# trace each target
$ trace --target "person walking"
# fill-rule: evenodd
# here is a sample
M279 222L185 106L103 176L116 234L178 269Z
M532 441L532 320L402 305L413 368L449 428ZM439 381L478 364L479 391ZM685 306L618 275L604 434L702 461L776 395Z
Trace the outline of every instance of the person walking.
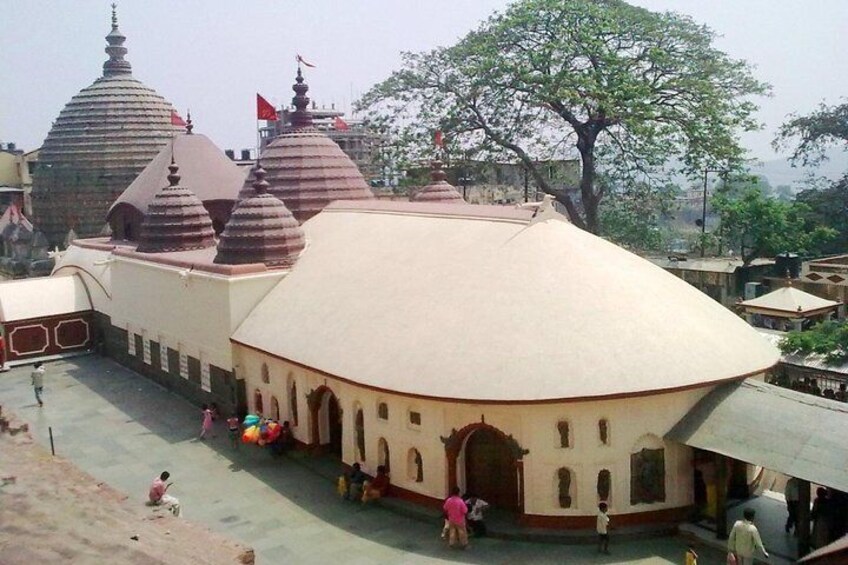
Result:
M202 426L199 438L202 440L205 439L206 434L212 429L213 423L213 415L212 411L207 404L203 404L203 417Z
M462 549L466 549L468 545L468 539L466 525L466 515L468 511L467 505L460 495L460 489L454 486L451 490L451 496L444 502L443 509L447 517L449 530L448 537L448 542L450 547L454 547L457 541Z
M608 506L606 502L601 502L598 506L599 511L597 515L596 524L596 530L598 535L599 545L598 549L600 553L609 554L609 536L608 532L610 519L607 513L608 511Z
M490 506L488 503L474 494L466 493L465 500L468 508L467 521L467 525L471 534L475 537L483 537L487 534L487 530L483 515L483 511Z
M799 480L792 476L787 482L784 491L788 514L787 520L785 524L785 532L788 533L794 528L797 536L798 515L800 496Z
M241 434L240 427L240 423L238 417L232 414L227 420L228 432L231 444L234 449L238 449L239 439Z
M738 565L753 565L754 561L753 557L756 549L759 549L767 559L769 555L763 545L758 529L753 523L755 516L755 510L751 508L746 508L743 512L743 519L735 522L731 530L728 540L728 551L734 554Z
M31 381L34 391L35 397L38 403L39 407L43 406L42 394L44 385L43 382L45 372L45 368L41 362L36 362L34 365L34 369L31 374Z

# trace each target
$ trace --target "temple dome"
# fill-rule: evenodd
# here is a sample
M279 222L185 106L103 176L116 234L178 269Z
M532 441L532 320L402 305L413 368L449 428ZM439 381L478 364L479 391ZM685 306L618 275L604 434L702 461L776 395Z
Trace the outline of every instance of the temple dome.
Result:
M212 219L216 234L222 231L238 198L238 194L247 172L240 168L230 159L205 135L192 133L191 119L189 115L187 132L173 136L131 184L127 187L110 208L107 217L114 238L132 240L138 237L140 226L151 202L167 181L172 156L179 161L182 180L201 201Z
M294 90L296 94L292 101L297 110L292 113L292 127L268 145L262 153L260 158L266 171L269 185L268 192L281 200L301 224L318 213L331 202L338 200L365 200L374 198L363 176L355 164L333 140L313 127L312 119L307 109L309 98L305 95L308 90L299 67ZM253 195L253 177L251 173L239 196L243 199Z
M41 148L33 188L34 221L54 245L61 243L70 227L82 237L97 235L101 232L106 214L113 201L135 178L167 142L175 129L171 124L172 105L161 96L132 76L130 63L123 58L127 50L123 45L125 38L118 28L116 15L113 10L111 32L106 36L109 59L103 64L103 75L72 98L59 114Z
M265 180L266 172L260 165L253 173L255 178L253 188L255 195L239 202L224 230L220 238L214 263L229 264L264 263L269 266L291 266L305 246L305 235L299 224L281 200L267 193L269 183Z
M141 228L141 236L137 251L150 253L182 251L207 248L214 245L214 234L210 217L199 198L190 190L179 185L180 178L177 165L172 161L168 178L170 185L160 190L148 207L147 214Z
M444 164L439 160L434 160L431 165L432 168L430 173L431 183L417 191L411 196L410 200L416 202L458 203L463 202L463 198L456 188L447 182L447 175L442 168Z

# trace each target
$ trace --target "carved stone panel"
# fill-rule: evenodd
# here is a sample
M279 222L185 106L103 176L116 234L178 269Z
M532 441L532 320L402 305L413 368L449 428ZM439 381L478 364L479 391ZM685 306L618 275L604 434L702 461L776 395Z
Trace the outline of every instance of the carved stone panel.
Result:
M665 502L665 479L664 448L650 449L645 448L637 453L631 454L631 504Z

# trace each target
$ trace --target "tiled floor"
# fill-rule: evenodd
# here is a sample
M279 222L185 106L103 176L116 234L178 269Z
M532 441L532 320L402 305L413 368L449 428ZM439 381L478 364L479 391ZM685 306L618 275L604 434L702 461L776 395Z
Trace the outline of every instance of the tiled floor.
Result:
M89 356L47 364L45 406L39 410L29 385L29 367L21 366L0 375L0 403L31 423L33 434L48 445L48 427L52 427L57 455L68 458L94 476L125 492L142 506L151 479L167 468L174 482L171 492L180 498L186 517L255 547L260 563L316 563L385 564L455 561L492 564L507 563L681 563L686 546L682 538L670 537L612 541L612 556L598 556L593 545L567 545L484 539L475 541L467 552L448 550L439 539L440 522L428 523L378 507L362 508L337 498L330 478L297 457L272 458L268 452L255 446L230 447L222 428L209 441L197 441L201 418L200 409L107 359ZM724 553L700 545L701 564L724 563Z

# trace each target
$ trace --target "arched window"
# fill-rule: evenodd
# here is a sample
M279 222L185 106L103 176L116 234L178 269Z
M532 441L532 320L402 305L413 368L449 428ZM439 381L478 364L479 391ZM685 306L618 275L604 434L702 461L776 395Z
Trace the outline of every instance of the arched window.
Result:
M292 381L290 389L290 395L289 399L290 403L291 419L291 426L298 426L298 408L297 387L296 382Z
M572 471L567 468L563 467L557 470L558 499L560 508L571 508L573 500L572 493Z
M267 363L263 363L261 369L261 378L263 383L268 384L270 383L270 376L269 369Z
M254 410L256 414L263 414L263 402L262 395L261 391L257 388L254 393Z
M604 502L610 503L611 485L611 475L609 470L604 469L598 473L597 482L597 493L599 502L603 501Z
M280 410L278 401L276 397L272 395L271 402L271 406L272 416L276 421L280 422Z
M365 440L364 417L362 409L358 408L355 414L355 436L356 448L358 455L358 459L361 461L365 461Z
M389 447L385 438L380 438L378 442L378 464L384 466L387 474L391 472L390 459L390 454Z
M409 479L418 482L423 482L424 478L423 469L423 460L419 451L412 447L408 452L407 461L407 475Z
M600 442L604 445L610 445L610 436L609 423L607 419L600 419L598 422L598 430Z
M570 427L569 422L565 420L562 420L557 423L557 429L559 436L559 443L560 447L565 448L571 447L570 431Z
M383 420L388 420L389 412L387 403L383 402L378 402L378 408L377 413L379 418Z

